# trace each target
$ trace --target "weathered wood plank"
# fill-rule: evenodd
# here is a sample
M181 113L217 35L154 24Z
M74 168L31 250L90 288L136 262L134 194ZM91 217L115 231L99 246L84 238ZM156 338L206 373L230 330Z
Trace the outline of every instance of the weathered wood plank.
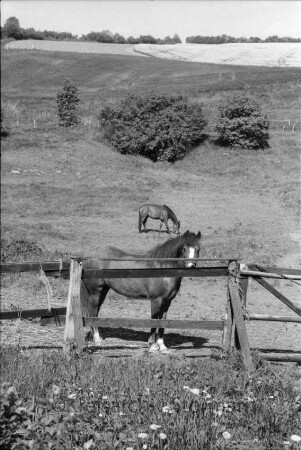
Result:
M54 261L46 262L48 261L40 262L35 262L13 263L1 263L0 270L1 273L8 273L29 272L40 271L41 269L45 272L54 271L59 271L60 269L65 271L70 269L70 260L66 261Z
M301 363L301 352L300 354L290 353L291 354L285 353L261 353L260 351L259 356L267 360L283 362L296 362Z
M231 346L233 327L233 314L230 296L229 289L228 287L227 290L227 294L226 309L224 321L223 335L222 338L222 348L227 351L231 351Z
M66 313L66 308L64 307L60 307L62 308L51 308L51 310L45 309L22 310L6 311L1 311L0 314L0 320L9 320L21 318L22 319L41 317L58 317L56 316L62 315Z
M301 275L301 270L299 269L283 268L257 265L258 264L254 265L255 264L249 265L248 263L248 267L256 267L261 270L265 270L263 271L268 272L279 274L296 275Z
M276 297L280 300L287 306L295 312L300 316L301 316L301 308L299 307L285 296L276 289L269 283L261 278L256 277L255 279L257 283L261 285Z
M283 316L266 315L260 314L249 314L247 315L246 316L246 320L268 321L285 322L301 323L301 317Z
M126 328L157 328L188 329L222 330L224 325L224 321L217 321L201 320L197 321L185 320L171 320L147 319L117 318L104 318L88 317L84 317L84 324L86 327L93 326L113 328L117 328L121 327Z
M233 311L234 320L241 351L246 369L250 371L254 371L254 367L251 355L246 326L244 320L242 308L242 304L238 288L238 274L237 263L234 262L229 264L229 274L228 283L231 300Z
M301 275L297 275L281 274L266 272L242 269L240 271L240 275L243 276L250 277L250 276L254 278L257 277L271 278L278 279L298 280L301 280Z
M89 269L83 271L83 278L87 279L92 278L151 278L174 277L193 277L222 276L226 276L228 272L227 267L211 267L209 268L187 268L179 269L181 268L147 269Z
M83 348L85 344L85 340L83 322L81 309L80 302L80 287L82 272L82 263L72 259L70 270L70 278L68 295L66 315L66 319L64 335L64 353L68 354L74 341L76 341L77 347L79 350Z

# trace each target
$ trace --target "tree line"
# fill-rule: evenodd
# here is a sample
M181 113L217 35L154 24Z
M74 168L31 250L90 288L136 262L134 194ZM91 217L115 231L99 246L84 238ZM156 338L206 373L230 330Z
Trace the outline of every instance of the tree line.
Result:
M268 36L265 40L255 36L249 38L241 37L237 38L224 34L217 36L199 36L201 35L186 37L186 43L205 44L213 44L236 43L259 43L282 42L301 42L301 38L293 38L285 36L286 37L279 37L276 35Z
M138 37L131 36L126 38L118 33L113 34L110 30L104 30L100 32L91 32L85 35L78 36L68 32L59 32L47 30L42 31L38 31L33 28L29 28L25 29L20 26L19 20L15 17L10 17L1 28L1 39L8 38L12 38L18 40L24 39L47 40L56 40L83 41L105 43L132 44L177 44L182 42L178 34L176 34L172 37L168 36L162 39L153 37L152 35L141 35ZM186 38L186 43L205 44L243 43L257 43L280 42L301 42L301 38L283 37L278 37L277 35L269 36L265 39L254 36L248 38L242 37L237 38L224 34L217 36L190 36Z
M55 40L84 41L104 43L133 44L145 43L154 44L176 44L182 42L179 36L176 33L173 37L167 36L163 39L154 37L150 35L141 35L137 37L130 36L128 39L117 33L113 34L110 30L104 30L100 32L91 32L86 35L81 35L80 37L69 32L59 32L46 30L42 31L37 31L33 28L24 29L20 25L19 20L15 17L10 17L1 28L1 39L8 38L12 38L18 40L24 39L47 40Z

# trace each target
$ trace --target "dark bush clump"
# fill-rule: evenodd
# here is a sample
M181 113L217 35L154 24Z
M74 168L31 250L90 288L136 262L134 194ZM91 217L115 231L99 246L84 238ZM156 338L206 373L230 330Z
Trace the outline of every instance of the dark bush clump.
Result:
M172 162L182 158L195 146L204 140L205 135L203 131L206 124L201 105L188 103L187 98L181 95L152 94L144 97L130 95L119 104L106 106L100 113L99 118L104 131L103 135L121 154L141 155L154 161L168 161Z
M258 149L263 149L269 147L268 138L269 140L269 132L268 134L269 122L267 116L261 112L259 105L253 98L245 94L236 94L229 98L219 107L220 115L220 119L215 128L219 136L218 140L221 145L229 146L235 148Z
M80 101L78 94L78 90L74 84L68 79L66 79L62 88L57 94L57 104L59 121L59 125L66 127L73 126L79 123L79 119L76 111L78 104Z

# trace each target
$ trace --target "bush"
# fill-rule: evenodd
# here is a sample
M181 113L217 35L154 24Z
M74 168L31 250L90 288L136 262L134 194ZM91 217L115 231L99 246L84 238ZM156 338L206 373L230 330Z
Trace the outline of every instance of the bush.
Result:
M27 240L22 238L17 238L11 237L9 238L5 237L0 239L1 257L1 262L20 262L28 260L36 260L43 259L44 253L38 244L34 241Z
M189 104L185 96L179 95L150 94L144 97L130 95L119 104L106 106L99 115L99 119L104 131L103 135L121 154L141 155L154 161L168 161L172 162L182 158L195 146L199 144L205 137L203 130L206 124L201 106L196 104Z
M63 86L62 90L58 92L57 97L57 102L59 121L59 125L67 127L75 125L79 123L79 120L76 113L76 109L80 101L78 95L78 90L74 84L68 79L66 79Z
M258 103L251 97L245 94L235 94L235 95L227 99L226 102L219 107L220 119L215 128L219 135L218 140L220 144L236 148L257 149L263 149L269 147L268 138L269 140L269 132L268 134L269 122L267 116L261 112Z

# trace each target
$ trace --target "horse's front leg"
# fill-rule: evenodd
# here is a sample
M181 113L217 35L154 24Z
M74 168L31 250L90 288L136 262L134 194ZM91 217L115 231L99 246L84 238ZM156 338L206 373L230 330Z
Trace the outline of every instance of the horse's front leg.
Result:
M156 298L151 300L151 318L154 319L158 319L161 307L162 301L160 298ZM149 352L158 352L159 348L157 342L156 328L151 328L151 332L150 336L148 340L149 348Z
M168 348L165 346L164 341L164 328L159 328L158 330L158 334L157 345L159 349L160 352L167 353L169 352ZM171 300L166 300L164 301L163 301L159 315L159 318L165 320L167 316L167 313L171 303Z

